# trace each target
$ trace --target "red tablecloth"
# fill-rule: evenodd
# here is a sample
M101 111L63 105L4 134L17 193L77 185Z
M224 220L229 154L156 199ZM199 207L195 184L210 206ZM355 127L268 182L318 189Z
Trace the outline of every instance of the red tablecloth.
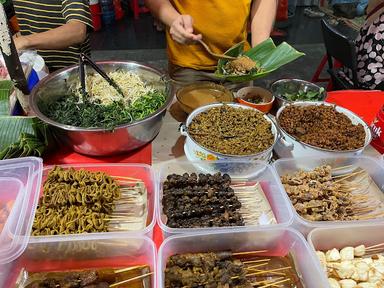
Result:
M355 113L361 117L368 125L370 125L381 108L384 104L384 92L380 91L353 90L352 90L345 90L341 91L335 91L329 92L326 100L327 102L336 104L349 110Z
M67 149L60 147L55 151L50 153L44 157L44 165L65 164L69 164L92 163L142 163L150 165L152 164L152 146L153 145L149 144L139 149L129 153L116 156L108 157L91 157L79 154Z

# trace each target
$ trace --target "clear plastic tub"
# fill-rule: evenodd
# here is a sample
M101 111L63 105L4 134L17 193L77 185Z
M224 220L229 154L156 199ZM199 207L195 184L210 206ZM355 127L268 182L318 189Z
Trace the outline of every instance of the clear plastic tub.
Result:
M384 192L384 168L378 160L370 157L360 156L353 157L333 157L318 159L320 158L308 157L302 158L282 159L278 160L273 164L279 176L296 173L299 169L310 170L322 165L330 165L333 169L338 168L337 173L347 173L352 171L356 168L359 167L367 171L370 176L380 189ZM373 219L371 220L347 221L309 221L300 216L295 210L295 209L290 201L290 206L294 214L294 220L293 227L300 231L305 236L312 230L316 228L321 228L344 225L359 224L366 224L375 222L377 223L381 222L384 223L384 218Z
M384 224L370 224L366 225L346 225L342 227L318 228L311 231L308 236L308 241L310 245L314 251L319 250L323 251L330 250L334 248L341 249L347 246L355 247L360 245L364 245L367 247L383 243L384 235ZM326 287L331 287L327 285Z
M295 264L296 270L304 283L305 287L315 288L320 287L326 287L327 280L323 273L314 253L305 240L299 233L292 229L286 228L277 229L269 228L262 230L232 231L213 233L189 235L180 235L171 237L165 240L161 246L159 252L157 269L158 288L164 288L164 272L166 267L167 259L174 254L187 253L210 252L230 250L234 252L239 252L261 250L268 250L267 256L285 256L290 252Z
M154 244L151 239L144 236L134 236L123 233L119 235L100 235L93 237L87 237L77 238L69 237L64 240L53 239L49 242L35 242L32 238L25 251L19 258L12 262L0 267L0 287L7 287L11 288L15 287L15 282L23 268L29 272L44 272L55 271L76 270L98 268L121 268L139 265L149 265L152 272L156 273L156 252ZM151 277L151 287L155 287L155 273Z
M42 159L33 157L27 157L18 159L4 160L0 161L0 264L9 263L21 255L27 245L37 204L38 196L38 190L40 186L42 174Z
M289 199L284 191L277 175L272 167L260 161L249 162L227 161L212 162L211 164L217 168L212 173L218 172L227 173L233 178L238 178L242 181L259 182L270 205L277 221L277 224L261 226L255 226L220 227L198 228L171 228L166 225L166 217L163 212L162 205L162 201L163 193L162 184L168 175L174 173L178 174L191 173L207 173L204 169L204 162L190 162L176 161L163 164L159 169L159 196L157 200L157 221L163 232L164 238L182 233L199 233L207 231L233 230L239 229L269 227L282 227L289 226L293 221L293 214L289 203Z
M131 177L133 178L140 179L144 182L147 189L147 206L148 212L146 225L145 229L139 230L111 232L92 233L82 234L59 235L45 236L31 236L34 241L39 241L43 242L52 240L53 239L64 239L68 237L77 237L81 238L86 237L94 237L94 235L98 235L128 233L134 235L138 234L148 236L146 237L152 238L153 234L153 230L155 223L155 200L157 192L156 178L154 172L150 166L145 164L70 164L66 165L59 165L60 167L67 168L71 167L77 170L81 169L85 169L89 171L101 171L106 173L111 176ZM48 173L54 166L46 166L43 171L43 185ZM42 188L40 192L42 196Z

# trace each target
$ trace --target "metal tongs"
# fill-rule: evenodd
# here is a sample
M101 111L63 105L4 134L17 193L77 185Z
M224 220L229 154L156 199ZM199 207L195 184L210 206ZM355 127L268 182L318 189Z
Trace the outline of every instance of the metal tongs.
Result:
M85 72L85 65L88 64L100 75L113 87L114 87L119 94L124 98L124 95L119 85L112 79L94 62L86 55L82 53L80 53L79 60L79 73L81 85L81 92L84 97L86 94Z

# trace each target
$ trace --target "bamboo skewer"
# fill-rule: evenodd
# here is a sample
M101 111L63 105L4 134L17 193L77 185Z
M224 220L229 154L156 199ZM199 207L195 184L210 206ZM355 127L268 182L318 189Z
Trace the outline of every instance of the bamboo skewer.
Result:
M340 176L344 176L344 177L333 182L334 183L338 183L342 181L346 181L345 180L350 178L356 175L363 174L361 173L366 173L366 171L364 170L362 170L357 172L351 173L350 174L346 176L344 175L340 175ZM332 178L339 178L339 176L335 176L335 177Z
M240 252L232 253L233 256L248 255L250 255L255 254L268 252L268 250L257 250L253 251L245 252Z
M264 266L269 264L268 261L267 263L263 263L251 266L246 267L245 269L250 270L254 270L254 268L256 268Z
M244 264L250 264L269 261L272 259L267 258L265 259L256 260L246 261L243 262L242 260L243 265Z
M148 267L148 265L137 265L139 266L135 266L127 268L116 270L113 272L116 274L122 273L134 270Z
M254 282L250 284L253 286L258 285L262 285L267 284L274 281L278 281L284 279L284 277L279 277L275 279L270 279Z
M345 165L347 166L335 167L337 168L332 168L332 171L335 171L347 169L352 167L355 165Z
M290 281L291 281L291 280L287 278L287 279L282 280L269 284L259 287L260 288L265 288L277 285L278 284L284 283Z
M145 278L155 273L153 272L149 272L151 273L148 273L135 277L128 279L109 285L110 288L122 285L123 284L124 284L138 280Z
M276 269L268 270L262 270L262 272L258 272L247 274L244 276L249 277L259 275L265 274L271 272L275 272L284 270L293 268L290 266L287 267L277 268ZM234 276L237 277L239 276Z
M384 249L384 243L379 243L381 244L378 244L367 247L366 248L365 250L367 251L368 250L372 250L374 248L378 249L376 248L379 247L383 247Z

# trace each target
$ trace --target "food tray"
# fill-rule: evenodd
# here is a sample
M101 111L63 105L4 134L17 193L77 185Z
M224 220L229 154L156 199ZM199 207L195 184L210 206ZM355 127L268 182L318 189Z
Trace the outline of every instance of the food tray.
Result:
M42 243L36 241L32 238L25 251L18 259L6 265L0 267L0 287L14 287L14 283L24 267L28 272L42 272L83 269L102 268L115 268L132 266L146 264L150 266L152 272L156 273L156 252L154 244L151 239L144 236L133 236L126 233L122 233L118 235L92 235L89 237L69 237L65 240L56 238L49 242ZM155 287L155 273L151 278L151 287Z
M287 228L281 228L275 229L271 228L267 228L262 230L232 231L191 235L180 235L171 237L165 240L160 248L159 253L157 269L158 288L164 288L164 272L166 265L167 259L174 254L185 253L210 252L230 250L234 252L252 251L259 250L269 250L268 255L277 256L285 256L290 252L294 260L297 272L303 280L305 287L326 287L327 281L316 258L316 256L302 236L294 230Z
M278 175L281 176L294 173L300 169L306 170L313 169L318 166L325 165L330 165L333 169L338 168L337 173L342 174L350 172L359 167L366 170L379 189L384 190L384 166L377 160L373 158L364 156L347 156L343 157L330 157L324 158L312 157L285 159L278 159L273 165L276 170ZM297 229L306 236L312 229L355 224L384 223L384 218L367 220L343 221L309 221L300 216L296 211L291 202L290 203L290 207L294 214L293 228Z
M42 159L33 157L25 157L25 158L6 160L0 161L0 265L7 263L17 258L24 250L27 245L37 204L38 196L38 191L41 182L42 166Z
M199 233L209 231L231 230L232 231L240 229L271 227L280 227L287 226L293 223L293 214L289 204L289 200L281 185L277 175L272 167L260 161L249 162L225 161L212 162L212 165L218 168L216 171L209 171L208 173L220 172L227 173L234 178L239 178L243 181L259 182L270 205L277 221L277 224L262 226L253 225L247 226L225 227L193 228L171 228L166 225L166 217L162 211L162 201L163 193L162 184L168 175L174 173L178 174L191 173L207 173L202 167L202 162L196 162L177 161L165 163L159 167L159 191L156 208L157 214L157 222L162 230L164 238L181 233ZM230 172L224 168L230 167Z
M134 231L125 231L123 230L115 232L107 232L80 234L61 235L43 236L30 236L36 241L50 241L56 238L59 239L64 239L70 236L74 238L79 237L79 238L88 237L94 237L94 235L92 234L103 235L126 233L134 235L138 234L148 236L146 237L152 238L153 234L153 230L155 223L155 196L157 192L155 174L150 166L145 164L74 164L66 165L58 165L63 168L73 168L77 170L82 169L82 168L91 171L101 171L106 173L111 176L131 177L140 179L145 183L147 190L147 204L148 210L147 221L145 229ZM42 184L44 184L47 174L55 166L44 167ZM42 187L41 189L40 194L42 196Z
M367 225L346 225L341 227L318 228L311 231L308 236L308 240L309 244L314 251L319 250L323 251L328 250L335 248L339 250L347 246L355 247L360 245L364 245L367 247L378 244L382 243L384 238L384 224L369 224ZM323 287L331 287L327 285Z

